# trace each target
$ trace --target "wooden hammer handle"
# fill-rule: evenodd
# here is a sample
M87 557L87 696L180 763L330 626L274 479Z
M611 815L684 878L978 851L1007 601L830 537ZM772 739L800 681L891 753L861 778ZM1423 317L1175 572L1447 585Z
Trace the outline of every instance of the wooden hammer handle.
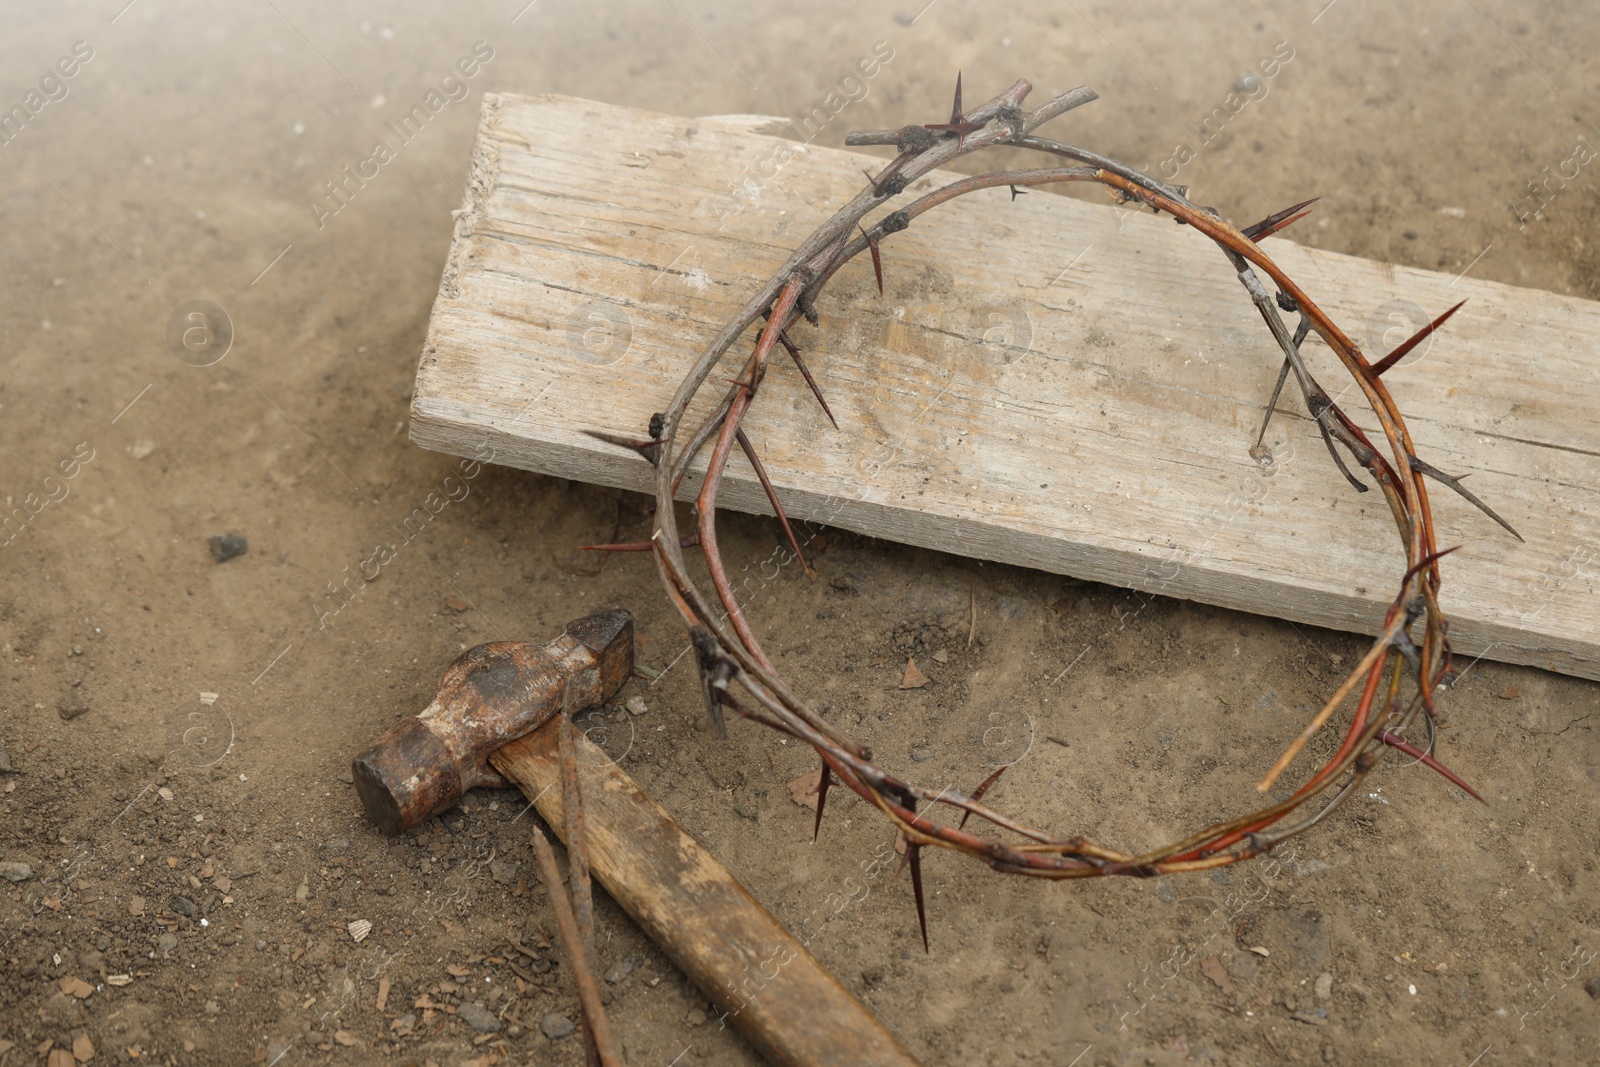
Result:
M835 978L765 908L598 747L579 734L577 756L582 785L587 855L592 874L643 930L724 1013L730 1022L770 1063L800 1067L916 1067L917 1061L871 1012ZM547 823L561 835L565 826L556 730L551 723L505 746L489 757L497 770L519 785Z

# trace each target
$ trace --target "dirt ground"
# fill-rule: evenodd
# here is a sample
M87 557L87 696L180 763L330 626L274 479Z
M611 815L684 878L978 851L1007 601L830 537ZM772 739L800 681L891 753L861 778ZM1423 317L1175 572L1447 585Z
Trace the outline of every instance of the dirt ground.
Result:
M591 578L577 544L649 530L643 497L490 468L373 584L329 619L330 591L456 465L407 441L408 397L484 90L561 92L676 114L808 114L882 41L894 56L821 135L941 118L958 68L974 101L1025 75L1047 91L1086 81L1103 99L1073 116L1070 138L1158 173L1169 160L1199 199L1244 222L1305 196L1324 197L1295 238L1345 252L1600 299L1600 180L1592 166L1600 23L1583 3L1425 0L1397 12L1372 0L1168 5L1045 2L761 5L494 0L395 14L353 4L98 2L8 6L0 39L0 105L30 116L0 149L1 496L46 501L0 553L0 1065L79 1062L579 1064L575 1004L515 793L483 793L418 831L389 841L366 824L348 781L349 758L396 717L420 710L458 651L487 639L555 637L566 620L607 605L636 613L642 664L665 671L686 643L648 562L617 558ZM926 864L932 954L922 953L908 882L877 862L893 837L871 810L840 802L816 844L785 783L814 767L811 755L753 727L713 742L688 662L626 688L648 711L611 717L605 741L625 767L931 1064L1600 1063L1599 689L1594 683L1482 660L1446 694L1442 754L1485 793L1489 807L1395 759L1338 815L1265 861L1191 878L1038 884L938 855ZM1249 804L1255 778L1365 645L1362 638L814 530L819 583L784 573L749 608L798 690L830 705L892 767L971 788L972 746L1001 715L1015 765L991 798L1020 819L1138 847ZM632 1064L758 1062L676 970L607 900L599 916L610 1016ZM442 110L335 214L310 207L399 115L439 88ZM1286 43L1292 56L1190 161L1173 155L1242 77ZM175 357L193 299L224 308L235 332L225 358ZM755 560L775 542L770 521L729 516L726 550ZM933 680L915 692L896 689L909 654ZM244 554L216 563L209 538L244 536ZM473 77L441 82L482 41Z

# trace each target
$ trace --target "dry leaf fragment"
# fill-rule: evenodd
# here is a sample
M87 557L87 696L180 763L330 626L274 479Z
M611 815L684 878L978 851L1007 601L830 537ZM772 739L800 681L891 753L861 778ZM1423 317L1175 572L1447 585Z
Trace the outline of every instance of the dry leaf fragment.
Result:
M1520 694L1520 687L1514 686L1502 691L1496 694L1498 698L1507 700L1516 699Z
M1200 971L1219 988L1226 993L1234 992L1234 987L1226 971L1215 956L1209 956L1201 961Z
M93 987L88 983L76 977L68 976L61 979L58 984L62 993L80 999L87 999L93 992Z
M83 1033L74 1039L72 1046L72 1054L78 1063L86 1063L94 1058L96 1049L87 1033Z
M386 1005L391 986L390 978L386 975L384 975L380 978L376 1001L376 1008L379 1013L383 1013L386 1009Z
M129 974L115 974L107 977L106 982L110 985L118 987L126 986L132 983L133 979Z
M812 811L816 811L822 771L820 769L800 776L788 782L787 786L795 803Z
M920 688L928 684L930 679L919 670L913 658L908 658L903 677L899 685L899 689L906 690Z
M359 1044L358 1040L346 1030L336 1030L333 1036L335 1041L341 1045L349 1047Z
M446 967L447 973L455 977L465 977L471 975L472 971L471 967L459 964L451 964Z

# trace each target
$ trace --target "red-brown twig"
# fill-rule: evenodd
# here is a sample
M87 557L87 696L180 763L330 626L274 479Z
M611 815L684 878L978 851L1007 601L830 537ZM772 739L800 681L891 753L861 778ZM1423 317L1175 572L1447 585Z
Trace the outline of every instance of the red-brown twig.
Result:
M548 840L541 829L534 827L532 844L541 869L564 948L570 962L585 1021L593 1038L600 1062L608 1067L621 1067L622 1060L617 1051L602 1004L592 965L580 934L571 904L564 894L560 871Z
M1303 216L1307 200L1241 231L1174 188L1097 153L1035 135L1040 125L1096 97L1085 87L1063 93L1030 112L1021 107L1031 87L1025 80L969 112L962 112L959 83L951 121L849 135L847 145L893 145L899 153L866 187L804 241L693 362L667 409L652 421L649 439L605 436L640 453L657 468L654 554L668 597L690 627L709 710L720 731L723 705L811 744L823 759L817 826L830 784L836 781L878 807L905 838L923 937L927 941L920 866L922 848L935 847L968 854L1003 872L1050 878L1157 874L1209 869L1260 855L1327 817L1371 772L1384 745L1401 748L1448 774L1400 735L1416 714L1433 715L1433 692L1450 668L1449 645L1437 595L1440 579L1434 527L1424 476L1442 482L1511 528L1458 482L1419 459L1405 422L1380 376L1448 317L1448 312L1376 365L1257 243ZM1093 182L1172 217L1218 245L1283 354L1280 388L1291 373L1335 462L1360 492L1369 488L1345 467L1345 455L1366 471L1389 505L1408 563L1377 639L1323 708L1271 769L1261 788L1269 787L1352 692L1361 691L1339 748L1289 796L1244 816L1209 826L1179 841L1142 853L1123 853L1078 836L1066 837L1027 827L978 802L997 774L968 796L953 788L934 792L891 775L792 691L764 655L726 575L714 528L717 490L776 341L802 318L816 324L815 304L830 279L859 253L869 251L880 279L882 242L940 204L985 188L1021 189L1065 182ZM1064 157L1069 165L983 174L950 182L866 225L865 217L934 169L982 149L1004 146ZM1299 348L1313 330L1327 343L1358 388L1382 434L1383 452L1312 376ZM675 494L692 461L714 441L697 507L695 541L708 567L714 600L705 595L689 572L673 508ZM688 407L738 338L765 317L762 333L741 375L698 427L682 426ZM1400 691L1408 665L1417 691L1401 711ZM743 688L762 713L745 712L731 690ZM963 812L959 826L932 818L940 809ZM990 833L969 832L964 824L975 815ZM1284 313L1299 315L1296 329L1285 324Z

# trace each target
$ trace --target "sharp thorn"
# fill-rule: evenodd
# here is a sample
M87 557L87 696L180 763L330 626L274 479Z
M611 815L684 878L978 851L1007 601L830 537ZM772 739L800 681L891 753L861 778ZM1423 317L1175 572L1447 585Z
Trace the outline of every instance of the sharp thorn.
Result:
M1286 358L1281 366L1277 381L1265 410L1265 415L1255 447L1257 450L1261 447L1277 402L1285 385L1290 368L1290 361Z
M1525 539L1503 518L1473 493L1461 484L1461 478L1448 475L1438 469L1414 456L1408 455L1408 459L1412 466L1422 473L1448 486L1479 509L1518 540L1525 543Z
M788 337L785 331L780 331L779 339L803 376L814 395L835 429L839 428L836 420L804 360L797 345Z
M988 790L1003 774L1009 765L1002 765L985 779L973 792L969 798L974 802L979 801ZM965 810L957 829L963 828L971 814L971 810Z
M604 442L635 451L653 466L658 465L661 445L660 440L638 440L604 431L583 430L586 435Z
M1383 730L1377 736L1383 743L1400 751L1423 763L1487 806L1487 801L1460 777L1431 755L1391 731Z
M964 121L962 102L962 75L959 69L955 88L953 104L950 122L955 125Z
M880 297L884 295L883 271L878 240L869 233L858 222L858 226L867 242L871 256Z
M1349 469L1337 449L1334 441L1323 421L1319 418L1314 421L1325 444L1337 467L1351 485L1359 492L1367 492L1369 488L1357 478Z
M797 559L806 571L810 569L776 492L753 446L741 427L736 432L736 438L751 464L759 479L784 533Z
M1318 201L1321 197L1314 197L1273 214L1255 224L1242 230L1243 235L1257 242L1286 227L1310 212L1302 210Z
M1430 566L1438 560L1458 550L1462 546L1454 546L1450 548L1426 554L1418 563L1407 570L1402 580L1402 585L1419 571Z
M1420 342L1426 338L1455 313L1466 301L1463 300L1447 310L1371 367L1374 377L1380 376L1396 364Z
M907 840L906 856L910 868L914 898L916 904L921 932L926 954L931 954L927 930L925 906L920 863L920 851L923 845Z
M1020 195L1026 195L1027 191L1019 189L1014 184L1009 187L1012 202Z
M832 773L825 761L822 766L818 789L816 815L813 840L814 844L819 837L822 818L827 794L832 782Z

